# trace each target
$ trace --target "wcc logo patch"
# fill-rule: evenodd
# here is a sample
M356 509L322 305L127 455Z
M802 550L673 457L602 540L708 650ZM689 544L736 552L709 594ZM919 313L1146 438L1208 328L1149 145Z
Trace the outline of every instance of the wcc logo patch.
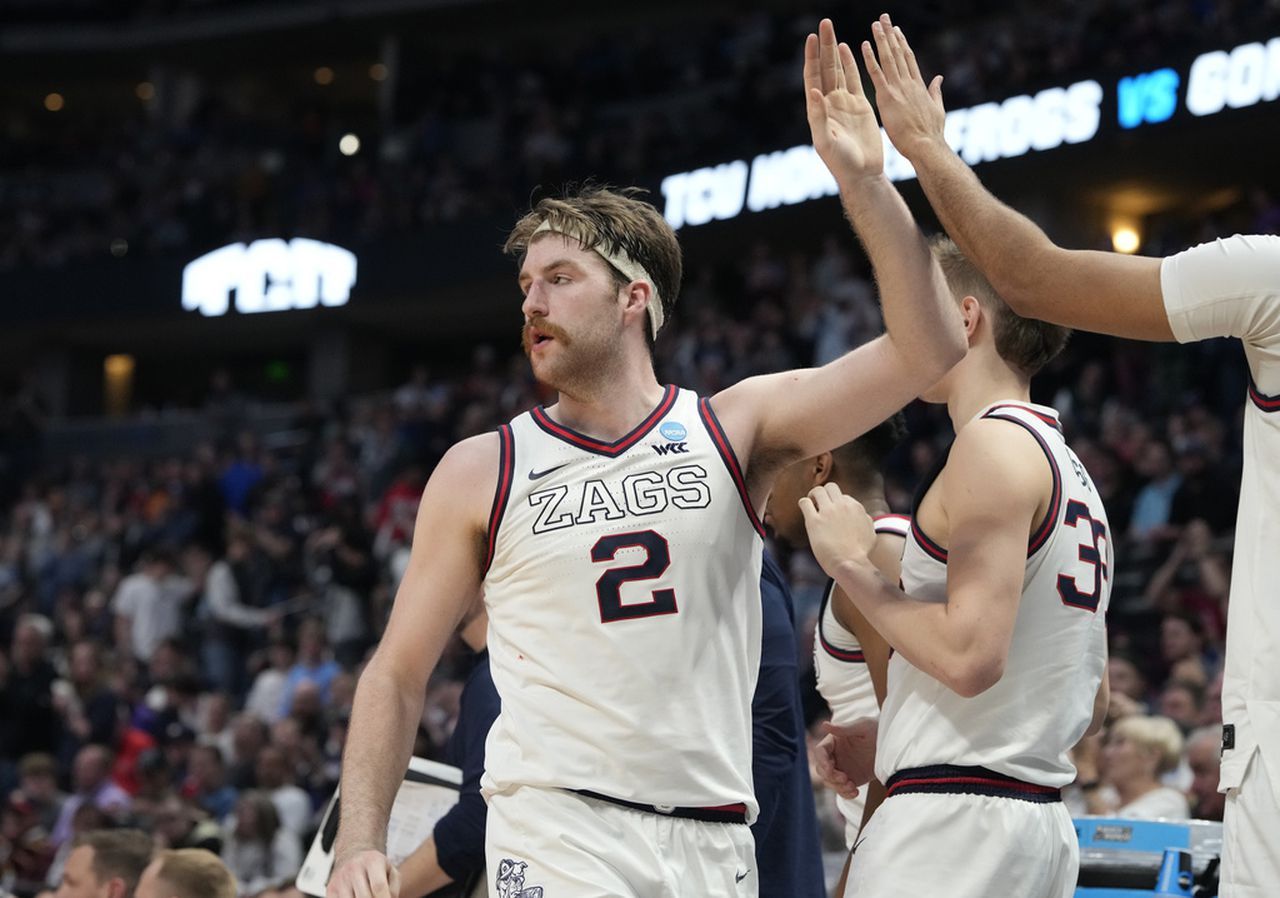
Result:
M527 862L504 858L500 860L495 884L499 898L543 898L543 886L531 886L526 888L524 882L524 872L528 866Z

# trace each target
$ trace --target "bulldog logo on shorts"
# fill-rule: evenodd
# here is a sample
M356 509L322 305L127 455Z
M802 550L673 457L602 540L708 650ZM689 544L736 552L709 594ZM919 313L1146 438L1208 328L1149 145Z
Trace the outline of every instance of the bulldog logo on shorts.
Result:
M496 886L499 898L543 898L543 887L539 886L524 887L524 872L528 865L527 862L503 858L500 862L496 879Z

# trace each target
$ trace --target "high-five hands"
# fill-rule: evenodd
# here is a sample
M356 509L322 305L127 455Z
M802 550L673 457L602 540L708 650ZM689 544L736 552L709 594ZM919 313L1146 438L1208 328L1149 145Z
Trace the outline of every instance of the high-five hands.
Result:
M806 110L815 150L839 183L882 175L884 159L882 138L874 111L865 94L853 53L846 43L838 43L831 19L822 19L818 34L809 34L805 42L803 76L806 99Z
M875 52L870 41L864 41L861 46L864 62L875 90L875 103L887 135L898 150L910 160L933 143L944 143L945 112L941 94L942 75L935 76L927 86L918 67L916 58L901 29L893 25L889 16L885 13L872 26Z

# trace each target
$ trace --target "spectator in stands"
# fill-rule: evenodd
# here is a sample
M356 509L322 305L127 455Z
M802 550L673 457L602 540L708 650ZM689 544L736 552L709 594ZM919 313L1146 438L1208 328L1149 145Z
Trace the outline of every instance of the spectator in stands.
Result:
M1216 664L1206 649L1203 625L1199 618L1188 613L1167 614L1161 621L1160 646L1162 660L1167 670L1179 676L1202 684L1208 682L1210 672L1216 672Z
M231 724L232 736L231 752L227 761L230 773L229 780L231 785L239 789L249 788L255 785L255 767L259 754L269 743L269 728L263 720L250 713L245 712L236 716Z
M65 725L61 757L72 758L81 746L89 743L112 744L116 738L120 712L120 699L107 683L102 662L102 646L97 642L85 638L71 646L68 661L68 688L55 698L55 706L60 709Z
M245 712L252 714L269 723L273 723L282 718L289 675L294 663L294 653L292 645L284 639L277 639L269 644L266 651L268 663L255 677L244 705Z
M138 883L134 898L237 898L237 885L234 877L217 855L198 847L162 851L145 869Z
M92 805L111 817L120 820L129 812L131 804L130 796L110 778L113 759L111 751L103 746L90 744L84 747L76 755L72 770L73 792L64 803L58 820L52 834L54 845L61 845L72 837L72 821L78 810L84 805Z
M1184 735L1188 734L1200 724L1204 702L1204 687L1197 682L1189 680L1176 679L1169 681L1161 692L1157 708L1160 715L1173 721Z
M226 559L216 559L208 546L192 543L184 552L183 560L187 577L195 584L199 595L198 607L204 623L200 649L206 678L217 688L236 696L242 695L248 684L244 682L246 662L258 634L281 618L276 609L255 607L244 602L233 569ZM233 540L244 538L234 535Z
M313 683L319 688L322 702L327 702L329 688L333 679L342 669L330 656L325 639L324 623L314 618L306 618L299 626L297 637L298 644L297 659L288 676L284 698L281 705L281 716L288 716L292 708L293 695L299 684L305 681Z
M218 748L212 745L195 745L190 752L186 780L182 789L183 796L194 803L216 820L221 820L229 816L234 808L238 791L228 783L225 762Z
M1101 775L1107 789L1095 789L1085 795L1091 813L1108 813L1116 816L1146 819L1186 819L1191 815L1186 797L1175 789L1161 784L1160 776L1177 768L1182 753L1183 739L1174 722L1162 717L1129 716L1116 722L1108 733L1101 757Z
M1221 727L1203 727L1192 732L1186 743L1186 758L1192 774L1189 796L1192 818L1219 821L1223 819L1226 795L1218 791L1221 749Z
M58 787L57 777L58 767L53 755L41 753L33 753L22 758L18 766L19 784L15 795L10 796L27 804L37 823L47 834L53 831L67 796Z
M53 686L57 674L48 656L48 644L53 629L48 619L39 615L27 614L21 616L13 630L8 664L0 657L0 718L5 722L0 728L0 762L14 763L21 757L32 752L56 752L61 725L54 705Z
M128 829L94 831L78 837L68 858L56 894L56 898L133 898L141 875L151 860L153 845L151 838L143 831Z
M257 788L269 795L278 812L281 824L299 837L305 836L311 823L312 809L310 797L295 782L296 772L290 768L282 751L273 745L263 749L258 755L255 768Z
M185 600L189 595L189 584L173 581L176 568L172 555L165 549L153 548L145 551L139 561L138 570L121 581L112 600L112 609L115 615L115 638L117 648L144 663L150 662L155 651L164 640L181 636Z
M1152 440L1147 443L1141 454L1135 467L1137 472L1145 481L1135 497L1129 532L1131 538L1153 542L1163 541L1174 534L1169 525L1173 497L1181 483L1181 478L1174 467L1168 445L1162 440Z
M302 862L302 849L298 835L281 825L280 818L270 796L261 791L251 790L241 795L235 805L234 822L229 831L222 851L222 858L235 877L239 896L249 898L282 888L295 877Z

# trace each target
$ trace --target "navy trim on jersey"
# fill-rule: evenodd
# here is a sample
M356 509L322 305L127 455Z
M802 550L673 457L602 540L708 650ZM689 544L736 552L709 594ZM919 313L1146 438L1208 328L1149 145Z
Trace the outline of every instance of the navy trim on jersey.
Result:
M922 480L913 497L910 519L910 533L925 552L931 557L943 564L947 564L947 550L928 537L917 523L920 506L928 491L941 473L949 457L951 445L946 448L930 470Z
M482 578L487 572L494 557L498 530L507 506L514 477L514 433L510 424L503 424L498 429L501 446L499 474L489 521L485 562L481 574Z
M626 800L584 789L572 789L571 791L582 796L643 812L655 814L662 816L696 820L706 822L747 824L747 807L742 802L720 806L700 807L659 806Z
M616 458L632 447L641 439L664 417L668 414L675 403L678 392L677 386L668 385L658 406L633 430L616 441L608 442L584 435L551 419L542 406L535 407L530 413L535 424L548 434L587 451L612 458Z
M699 398L698 403L699 414L735 484L752 525L761 537L765 539L766 533L754 509L747 490L744 476L735 453L711 407L708 398Z
M1052 427L1060 433L1063 433L1063 429L1059 421L1055 416L1042 413L1027 404L1017 403L1002 403L989 408L984 417L992 416L993 412L1003 409L1017 409L1029 413L1044 423Z
M1061 476L1052 452L1044 438L1028 423L1016 417L994 413L994 408L981 417L1002 420L1019 425L1032 435L1045 453L1052 473L1053 487L1050 505L1040 526L1030 539L1028 551L1028 558L1046 543L1054 528L1061 510L1062 492ZM1014 406L1029 411L1022 406ZM1036 415L1043 421L1043 416Z
M1257 387L1250 372L1249 383L1249 397L1260 410L1267 413L1276 412L1280 412L1280 394L1272 395L1263 394Z
M1061 802L1061 789L1027 782L978 766L935 765L926 767L903 769L896 772L885 782L886 798L901 794L919 793L983 795L1016 799L1036 803Z
M823 625L826 611L832 594L836 586L835 580L829 580L820 605L817 630L821 647L829 656L838 661L849 663L866 663L865 655L861 649L855 650L842 649L829 642L825 634Z

